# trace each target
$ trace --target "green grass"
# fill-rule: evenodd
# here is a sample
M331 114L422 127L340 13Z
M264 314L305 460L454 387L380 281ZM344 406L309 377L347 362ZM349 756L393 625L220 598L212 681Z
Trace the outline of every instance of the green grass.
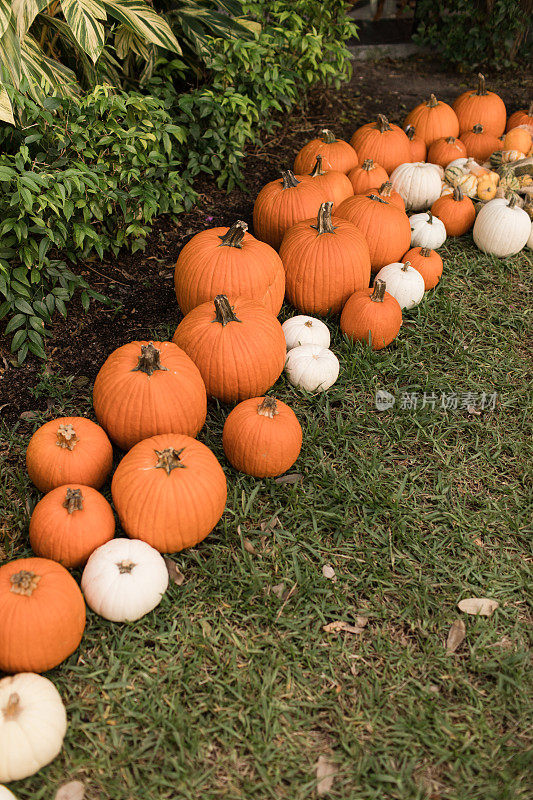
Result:
M406 317L398 341L379 354L346 343L332 321L332 347L342 363L339 381L326 395L304 396L281 378L274 393L293 407L305 429L303 451L294 469L304 476L299 484L280 484L236 474L223 458L221 432L226 410L213 405L200 438L215 451L228 474L228 508L216 529L200 546L175 557L187 581L170 587L160 606L137 624L113 625L90 613L80 650L50 674L66 703L70 724L62 755L40 774L11 786L21 800L49 798L62 780L84 780L89 800L288 798L298 800L315 796L315 762L324 753L339 769L328 797L346 800L414 800L437 797L458 800L524 800L530 796L527 727L531 706L528 645L528 589L531 585L531 444L526 282L532 260L524 253L505 262L480 255L467 238L444 248L445 272L440 286ZM28 515L37 497L25 474L23 457L30 426L23 424L4 432L0 450L8 466L1 477L4 506L4 549L8 558L26 555ZM478 414L444 409L401 410L398 400L403 392L499 394L496 409ZM90 411L90 386L75 386L67 376L45 377L39 390L56 398L52 415ZM490 596L501 604L491 618L468 617L457 612L456 601L469 596ZM362 634L326 633L322 626L334 620L353 621L359 613L370 619ZM466 639L455 655L446 655L445 642L450 625L461 615L467 625ZM377 413L373 399L379 387L399 398L393 409ZM293 592L285 603L272 589L282 583ZM147 336L168 336L174 326L147 331ZM336 582L323 577L322 565L333 565ZM270 531L260 527L277 515L280 524ZM258 554L246 552L244 540L251 541Z

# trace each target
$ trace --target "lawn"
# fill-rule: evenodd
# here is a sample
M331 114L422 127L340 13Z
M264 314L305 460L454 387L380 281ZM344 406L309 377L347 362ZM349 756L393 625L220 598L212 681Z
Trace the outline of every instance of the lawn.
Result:
M259 480L235 473L224 458L220 437L227 410L213 403L199 438L214 450L228 475L228 506L218 527L200 546L173 557L186 580L171 585L158 608L136 624L110 624L90 612L81 648L50 675L67 706L69 728L62 754L40 774L10 786L21 800L51 798L60 783L76 779L85 783L87 800L286 798L296 800L316 796L316 763L322 755L337 771L327 797L346 800L448 798L455 800L520 800L531 796L527 742L531 702L528 642L528 590L531 585L531 490L530 363L527 342L528 285L532 262L529 250L505 262L479 254L469 235L441 249L446 267L441 282L405 319L399 339L380 353L346 343L331 319L332 348L342 362L339 380L328 393L307 397L281 378L272 392L293 407L304 429L304 444L291 481ZM34 378L33 397L50 397L51 410L27 415L0 433L3 555L9 559L28 554L28 517L38 497L25 474L24 453L30 433L44 420L64 414L91 415L91 385L44 367ZM495 598L500 606L490 618L461 615L455 604L470 596ZM454 654L445 651L449 628L461 616L467 636ZM145 332L146 338L168 338L173 332L178 315ZM394 407L378 412L374 396L380 388L396 396ZM323 626L342 619L361 632L326 631ZM441 396L458 395L458 408L441 408ZM417 394L417 409L405 408L404 393ZM284 306L282 320L294 312Z

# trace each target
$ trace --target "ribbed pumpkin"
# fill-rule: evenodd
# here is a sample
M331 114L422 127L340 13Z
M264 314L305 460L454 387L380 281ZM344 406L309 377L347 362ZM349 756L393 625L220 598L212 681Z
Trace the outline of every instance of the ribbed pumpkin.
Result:
M313 168L317 154L322 156L322 165L325 170L333 170L342 172L346 174L358 164L358 155L348 142L336 138L331 130L323 129L318 137L307 143L297 154L294 164L294 173L303 175L309 173Z
M532 136L530 132L524 128L517 127L507 132L503 140L501 147L502 150L507 151L515 150L528 155L532 145Z
M365 193L368 197L372 194L396 206L400 209L405 212L405 203L401 195L393 189L392 183L389 179L379 187L370 189Z
M340 318L340 327L343 333L353 340L365 341L369 343L373 350L378 350L384 348L394 340L398 334L402 323L402 312L399 304L395 298L385 291L386 285L384 281L378 279L374 282L374 287L356 292L347 301Z
M246 400L235 407L227 417L223 431L223 445L226 456L234 468L246 474L260 478L277 476L289 469L298 458L302 443L302 430L299 422L291 407L272 397L260 397Z
M41 426L31 437L26 454L26 466L30 479L40 491L47 492L59 486L72 482L91 486L98 489L102 486L111 470L113 455L111 444L104 430L98 425L90 420L80 417L62 417L50 421Z
M317 155L315 165L310 174L310 176L323 193L324 197L333 202L333 206L335 207L348 197L353 196L354 192L352 184L350 180L345 173L337 171L324 171L322 167L322 156Z
M532 101L528 109L521 109L512 113L507 121L506 132L521 125L533 125L533 103Z
M8 563L0 568L0 670L10 673L27 672L41 673L54 668L75 651L80 643L85 626L85 603L81 592L75 580L64 567L54 561L41 558L23 558Z
M467 153L465 144L459 139L454 137L441 137L433 142L429 148L427 159L429 163L437 164L445 168L454 160L465 157Z
M225 295L218 295L214 301L205 303L192 310L179 324L172 340L189 355L200 370L208 395L227 403L233 403L264 394L275 382L283 370L286 351L285 339L281 325L275 316L266 310L262 304L243 298L228 299Z
M424 139L417 135L414 126L409 125L405 128L405 132L409 141L411 154L409 161L412 162L423 162L426 160L427 152L427 147Z
M380 185L388 180L389 176L385 170L380 164L376 163L371 159L365 159L362 164L351 170L347 175L350 180L353 188L354 194L363 194L376 185Z
M439 100L431 93L429 100L417 105L407 116L404 121L404 126L411 125L415 128L416 134L422 138L428 147L438 138L451 136L456 138L459 134L459 122L454 110L447 104Z
M206 391L202 377L197 367L185 352L171 342L146 342L138 341L121 346L110 355L100 369L95 381L93 392L93 402L96 416L111 438L121 449L127 450L139 441L153 435L172 432L196 436L205 422L207 407Z
M505 104L499 95L486 89L485 78L480 72L478 76L478 85L477 90L471 90L464 92L456 98L453 104L453 108L458 118L461 132L471 130L475 124L481 124L487 132L499 137L504 131L507 117Z
M502 148L502 143L496 136L486 131L481 124L475 124L471 130L461 133L460 140L465 144L467 156L472 158L481 163L487 160L492 153Z
M320 188L311 179L308 175L294 175L290 170L282 171L282 180L275 180L268 183L260 190L255 202L253 212L253 223L255 236L262 241L267 243L277 250L280 246L283 235L287 229L298 222L316 215L320 204L328 199Z
M296 225L287 231L282 242L280 253L286 273L286 295L290 303L304 313L326 314L339 312L349 296L358 289L367 287L370 280L370 257L368 245L363 233L348 220L331 216L332 202L321 204L317 220L307 220Z
M428 248L416 247L409 250L401 259L403 263L409 262L423 277L425 286L425 291L435 287L438 283L443 271L443 263L442 258L438 252Z
M446 232L448 236L461 236L472 228L476 217L474 204L471 199L463 194L460 186L455 186L452 194L442 196L435 201L431 207L431 214L441 220L446 228Z
M408 216L396 206L374 195L367 196L359 195L344 201L337 210L337 216L344 218L355 225L365 237L369 246L372 272L377 272L381 267L394 261L398 261L399 257L409 248L411 237L411 231Z
M111 507L103 495L91 487L75 484L58 487L45 495L36 505L30 520L29 531L30 544L37 556L55 561L68 568L78 568L84 564L95 549L113 538L115 529L115 520Z
M225 292L262 302L268 310L277 315L282 307L284 292L284 271L279 257L273 248L251 235L245 222L238 220L230 228L220 227L208 229L197 234L183 247L176 262L174 281L177 300L184 315L200 304L213 299L218 293Z
M357 153L359 160L372 159L382 165L389 175L399 164L411 161L411 147L406 134L399 126L390 123L385 116L380 114L375 123L368 123L362 126L353 134L350 143Z
M142 540L161 552L177 552L195 545L204 539L217 524L224 510L227 492L226 481L223 471L214 454L205 445L190 437L177 434L165 434L146 439L134 446L119 464L113 477L111 488L113 499L122 527L130 538Z

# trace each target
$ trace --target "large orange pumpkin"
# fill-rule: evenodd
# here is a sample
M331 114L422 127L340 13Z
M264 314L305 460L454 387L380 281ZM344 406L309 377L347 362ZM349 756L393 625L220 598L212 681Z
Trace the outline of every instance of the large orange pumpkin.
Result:
M337 216L342 217L353 223L364 235L369 246L372 272L377 272L382 267L390 263L397 262L402 254L408 249L411 239L411 230L408 216L396 206L375 195L358 195L343 202L337 210Z
M389 177L386 171L380 164L376 163L371 159L365 159L362 164L357 166L348 173L348 177L352 184L354 195L363 194L376 185L380 185L389 180Z
M333 206L335 207L348 197L353 196L354 192L352 184L350 180L345 173L337 171L324 171L322 168L322 156L317 155L315 165L310 174L310 176L323 193L326 199L333 202Z
M223 445L226 456L234 468L246 474L260 478L277 476L289 469L298 458L302 443L302 429L296 416L288 405L272 397L260 397L246 400L236 406L227 417L223 430Z
M288 169L282 172L282 180L275 180L268 183L261 189L254 204L253 215L254 234L260 240L269 244L276 249L279 249L283 235L287 229L298 222L313 216L317 213L321 203L328 200L321 188L313 182L309 175L295 175Z
M447 104L439 100L431 93L429 100L417 105L407 116L404 121L404 127L411 124L415 129L416 134L422 138L428 147L438 138L451 136L456 138L459 134L459 122L454 110Z
M331 216L332 202L321 204L317 220L310 219L297 224L287 231L281 244L280 253L286 273L286 291L289 302L304 313L326 314L339 312L349 296L358 289L367 287L370 279L370 257L368 245L363 234L349 221Z
M514 112L510 116L507 123L506 131L510 131L512 129L521 125L529 125L533 126L533 103L532 101L528 109L522 109Z
M477 161L482 162L486 161L493 152L502 149L502 143L497 137L490 133L485 131L484 127L479 124L475 124L471 130L461 133L460 140L465 144L467 156L473 158Z
M410 144L411 155L410 162L422 162L426 161L427 149L424 139L417 135L414 126L409 125L404 129Z
M139 441L159 433L173 432L196 436L204 424L207 410L206 390L198 368L184 351L171 342L146 342L138 341L121 346L110 355L100 369L95 381L93 392L93 402L96 416L111 438L121 449L127 450Z
M307 143L297 154L294 164L294 173L303 175L308 173L312 170L317 155L322 155L322 165L325 170L332 170L346 173L358 164L357 154L348 142L336 138L331 130L325 129L321 131L320 136Z
M374 287L359 291L353 294L346 303L340 318L340 327L343 333L353 340L365 341L375 350L382 349L392 342L399 332L402 322L402 312L398 301L386 291L385 281L376 278Z
M415 247L406 252L401 260L404 263L409 262L423 277L426 291L437 286L443 271L443 263L442 258L438 252L429 248Z
M80 417L62 417L50 421L41 426L31 437L26 454L26 465L30 479L40 491L47 492L56 487L72 482L91 486L98 489L102 486L111 470L113 455L111 444L104 430L98 425L90 420Z
M411 161L411 147L406 134L399 126L390 123L385 116L380 114L375 123L368 123L360 127L353 135L350 143L357 153L359 160L372 159L382 165L389 175L399 164Z
M111 488L113 499L122 527L130 538L143 540L161 552L176 552L195 545L206 537L219 521L225 507L227 491L225 475L214 454L205 445L190 437L177 434L165 434L149 438L135 445L119 464L113 477Z
M458 118L461 132L471 130L475 124L481 124L486 132L498 137L504 132L507 117L505 104L499 95L486 89L485 78L480 72L478 76L478 83L477 90L468 90L457 97L453 104L453 108Z
M214 301L205 303L192 310L179 324L172 340L189 355L198 367L205 383L208 395L227 403L234 403L248 398L262 395L273 385L282 372L286 355L285 337L279 321L259 303L245 298L230 299L220 294Z
M474 204L470 198L463 194L460 186L455 186L452 194L440 196L431 207L431 214L441 220L445 227L448 236L461 236L472 228L476 217Z
M464 158L467 154L465 145L460 139L453 137L441 137L433 142L430 146L427 156L427 162L439 165L445 169L452 161L460 158Z
M56 561L68 568L78 568L84 564L94 550L114 537L115 521L111 507L103 495L91 487L75 484L58 487L45 495L36 505L30 520L29 533L31 547L38 556Z
M193 308L225 291L233 295L261 301L269 311L277 315L282 307L284 292L284 271L279 257L274 249L264 242L260 241L247 232L248 225L239 219L230 228L220 227L204 230L194 236L182 249L176 262L174 281L177 300L184 316Z
M405 212L405 203L401 195L393 189L392 183L389 179L380 186L369 189L365 194L369 196L372 194L396 206Z
M23 558L8 563L0 568L0 670L10 673L27 672L41 673L54 668L75 651L80 643L85 626L85 603L81 592L75 580L64 567L54 561L41 558Z

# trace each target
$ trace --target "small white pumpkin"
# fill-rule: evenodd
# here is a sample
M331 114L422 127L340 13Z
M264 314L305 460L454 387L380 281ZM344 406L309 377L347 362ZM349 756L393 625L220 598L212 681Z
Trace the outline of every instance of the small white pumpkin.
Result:
M401 196L406 205L406 210L420 211L429 208L441 194L441 171L436 165L423 162L415 162L402 164L395 168L390 177L393 187Z
M48 678L32 673L20 673L0 680L0 781L7 782L18 780L31 776L53 760L61 750L67 727L67 718L65 708L56 687Z
M412 233L411 238L411 247L421 247L435 250L442 246L446 240L446 229L443 222L437 217L429 212L412 215L409 219Z
M16 796L8 789L4 786L0 786L0 800L17 800Z
M531 221L526 211L516 204L516 197L512 196L509 200L505 198L498 198L488 201L479 212L474 223L473 234L474 241L480 250L501 258L516 254L526 245L531 234Z
M533 250L533 221L531 224L531 231L528 239L526 245L529 248Z
M395 262L385 266L376 274L376 279L383 280L386 284L386 290L390 294L397 300L402 310L405 309L409 310L420 303L424 295L425 289L425 285L423 277L407 260L405 263Z
M165 562L159 552L143 541L124 538L116 538L96 549L90 557L84 569L81 582L81 587L87 603L91 609L104 618L116 622L136 621L151 611L159 604L168 586L168 572Z
M287 350L290 350L300 345L309 344L317 344L325 348L329 348L330 342L330 333L329 329L325 323L318 319L304 315L298 315L289 319L281 325L285 336Z
M293 348L288 352L285 368L289 380L292 384L309 392L324 391L331 387L338 378L339 370L339 362L333 351L316 344L307 344Z

